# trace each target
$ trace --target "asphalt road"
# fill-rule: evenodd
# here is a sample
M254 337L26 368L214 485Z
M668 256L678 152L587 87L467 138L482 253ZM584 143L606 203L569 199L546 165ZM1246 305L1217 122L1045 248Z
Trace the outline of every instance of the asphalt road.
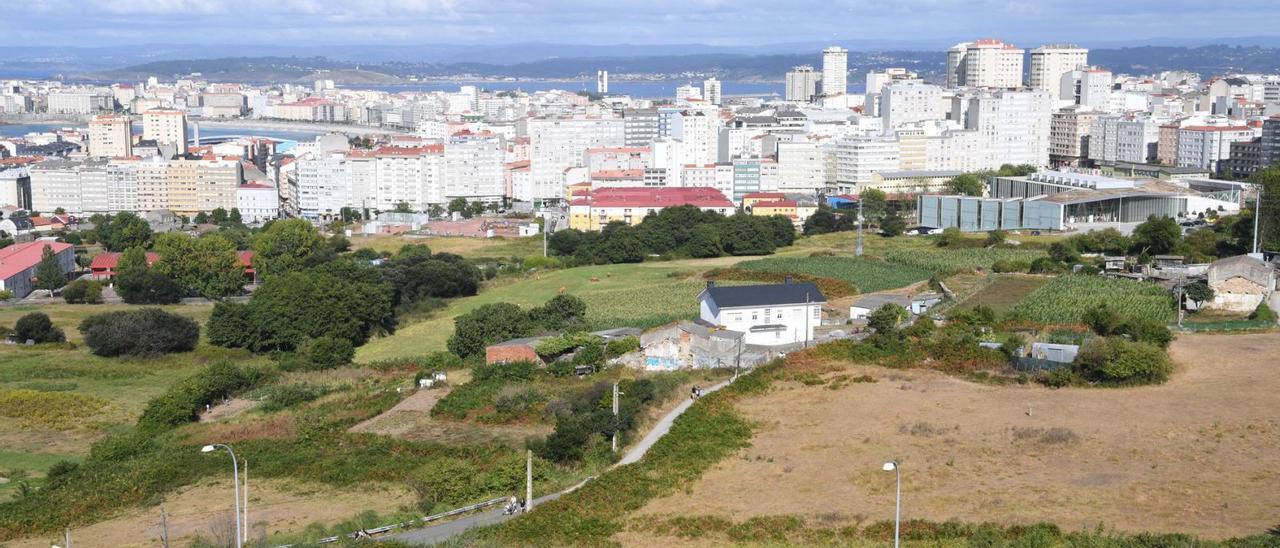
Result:
M386 538L409 544L424 545L432 545L442 542L473 528L498 524L515 516L504 515L500 507L440 524L406 531ZM615 467L631 464L640 460L655 443L670 431L675 419L685 412L693 403L692 399L686 399L657 422L645 437L625 454ZM593 479L593 477L565 490L534 499L534 512L538 506L575 490ZM703 389L704 394L709 394L729 384L731 379Z

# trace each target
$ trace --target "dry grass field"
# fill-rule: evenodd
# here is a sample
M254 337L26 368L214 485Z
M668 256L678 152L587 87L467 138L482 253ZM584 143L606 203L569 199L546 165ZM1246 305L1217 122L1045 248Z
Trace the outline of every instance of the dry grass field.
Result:
M1103 526L1126 532L1185 532L1212 539L1259 533L1280 523L1280 407L1274 399L1280 388L1280 333L1239 335L1181 335L1169 350L1178 368L1169 384L1127 389L1049 389L1033 385L996 386L972 383L932 371L855 367L825 375L871 375L877 382L811 386L781 381L769 393L744 401L738 408L757 425L752 446L727 459L677 495L651 501L638 515L716 516L739 522L755 516L797 515L810 522L839 525L893 519L893 474L881 471L884 460L899 459L903 473L903 518L1013 524L1048 521L1072 531ZM615 538L627 545L652 545L654 538L630 531Z

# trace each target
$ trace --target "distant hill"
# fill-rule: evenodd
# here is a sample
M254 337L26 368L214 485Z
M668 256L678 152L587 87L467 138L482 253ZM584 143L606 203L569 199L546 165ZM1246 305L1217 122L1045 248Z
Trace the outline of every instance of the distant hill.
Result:
M726 81L780 80L791 67L802 64L821 66L821 52L751 54L733 53L696 53L677 55L612 56L585 56L554 58L515 63L385 61L359 64L322 57L237 57L155 61L119 69L88 72L77 75L75 79L103 81L141 80L153 76L165 79L197 73L209 80L256 83L277 82L307 82L317 79L332 79L341 84L396 84L408 77L461 77L559 79L591 78L597 70L609 70L613 75L632 74L662 75L670 79L694 79L712 74ZM1151 46L1097 49L1090 51L1090 62L1118 73L1137 74L1157 73L1166 70L1189 70L1205 76L1230 72L1280 73L1280 48L1255 46L1243 47L1212 45L1192 48L1164 46ZM945 69L945 50L905 51L850 51L849 65L856 78L867 71L900 66L916 71L930 81L940 81Z

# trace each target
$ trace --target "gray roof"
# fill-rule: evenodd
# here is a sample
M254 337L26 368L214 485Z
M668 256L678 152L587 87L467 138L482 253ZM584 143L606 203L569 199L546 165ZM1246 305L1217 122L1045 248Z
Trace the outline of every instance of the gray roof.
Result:
M880 172L880 176L885 179L906 178L930 178L955 177L964 174L960 171L944 170L900 170L898 171L888 171Z
M905 296L901 295L887 294L870 294L861 298L853 304L853 306L866 309L873 310L877 309L884 305L889 303L896 304L905 308L910 306L911 300Z
M719 287L713 286L703 291L721 308L746 307L777 305L787 305L807 303L826 303L825 297L815 284L806 282L763 285L754 285Z

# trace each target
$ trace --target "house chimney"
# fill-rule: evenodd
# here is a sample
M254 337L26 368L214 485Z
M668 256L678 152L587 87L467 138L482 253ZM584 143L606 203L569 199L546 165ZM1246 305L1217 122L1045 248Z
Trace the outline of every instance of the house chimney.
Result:
M708 280L706 284L706 288L709 289L714 288L715 284L715 280Z
M793 277L790 275L786 275L784 279L784 283L789 285L793 283Z

